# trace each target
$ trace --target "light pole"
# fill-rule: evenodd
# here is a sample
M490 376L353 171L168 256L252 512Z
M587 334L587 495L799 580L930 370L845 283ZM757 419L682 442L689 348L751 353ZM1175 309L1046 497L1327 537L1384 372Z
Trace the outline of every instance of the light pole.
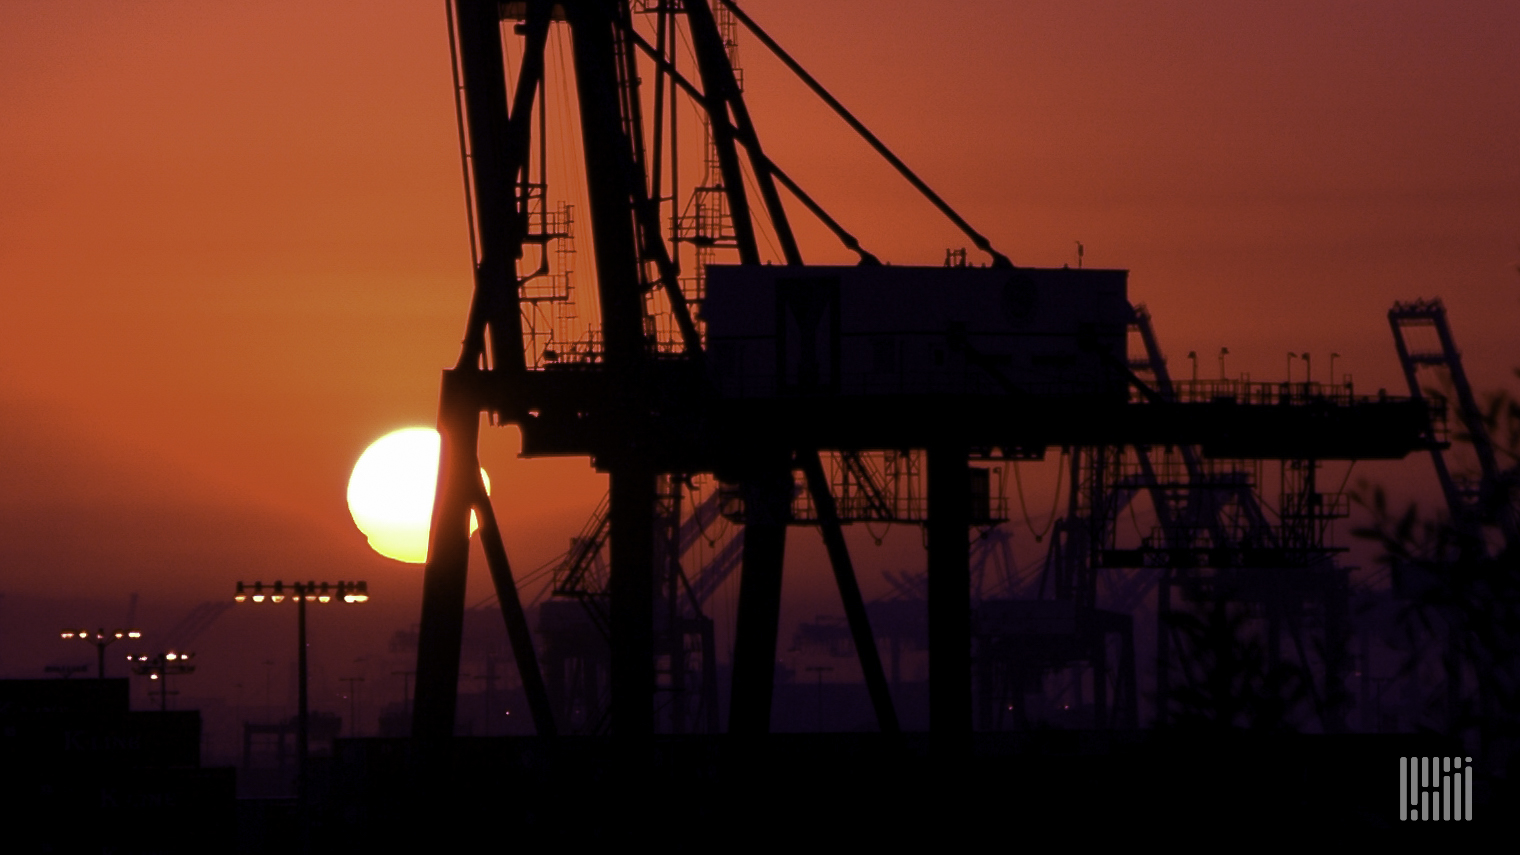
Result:
M409 687L410 679L416 672L412 670L392 671L392 676L403 676L403 714L406 720L410 721L411 714L410 705L410 694Z
M271 659L266 659L263 663L266 667L266 680L265 705L266 709L272 709L272 667L275 662Z
M262 582L245 583L240 581L235 588L234 601L239 604L247 602L280 604L291 598L296 603L298 630L298 681L297 784L299 802L305 804L309 747L308 669L306 631L306 606L308 602L325 604L336 601L352 604L368 602L367 583L363 581L329 583L325 582L295 582L288 585L279 580L267 585Z
M349 677L339 678L340 682L344 682L349 684L349 693L351 704L350 729L350 737L357 737L357 683L364 682L364 677L360 676Z
M116 641L126 638L137 639L143 634L137 629L118 629L111 632L101 629L93 632L82 630L65 630L61 632L61 638L65 640L78 639L95 645L97 649L98 665L98 679L104 679L105 648Z
M492 735L495 720L494 715L494 690L496 679L496 660L494 656L487 654L486 661L486 673L475 678L484 681L485 685L483 696L484 712L482 735L487 736Z
M805 670L817 673L817 727L819 732L823 732L823 674L826 672L832 672L835 668L828 666L808 666Z

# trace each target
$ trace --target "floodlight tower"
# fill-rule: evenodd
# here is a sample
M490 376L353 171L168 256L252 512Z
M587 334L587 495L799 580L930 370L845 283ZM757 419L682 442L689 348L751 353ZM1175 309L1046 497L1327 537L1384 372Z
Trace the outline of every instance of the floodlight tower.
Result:
M117 629L111 632L101 628L92 633L87 629L71 630L63 630L60 635L62 639L69 640L76 639L90 643L97 648L97 679L104 679L105 657L105 648L116 641L129 638L135 640L141 638L141 631L136 629Z

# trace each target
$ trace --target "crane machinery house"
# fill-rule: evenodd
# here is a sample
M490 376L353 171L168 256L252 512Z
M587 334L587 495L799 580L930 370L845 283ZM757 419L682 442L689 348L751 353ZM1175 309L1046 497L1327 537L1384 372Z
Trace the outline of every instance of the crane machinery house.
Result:
M711 380L723 398L926 395L983 396L1027 395L1042 398L1125 398L1125 334L1132 312L1126 295L1127 271L980 267L845 266L713 266L709 268L708 291L702 307L709 347Z

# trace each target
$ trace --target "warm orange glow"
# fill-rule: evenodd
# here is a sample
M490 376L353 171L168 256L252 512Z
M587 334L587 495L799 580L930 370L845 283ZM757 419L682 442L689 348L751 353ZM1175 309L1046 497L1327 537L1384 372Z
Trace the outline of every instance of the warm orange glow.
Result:
M356 463L349 482L347 498L350 511L356 525L367 537L372 548L380 554L403 562L420 564L426 562L441 439L433 428L406 428L388 434L370 445ZM469 530L473 534L479 523L473 511ZM483 468L482 477L489 493L489 479Z
M474 281L444 3L156 3L0 3L0 71L7 111L0 128L0 278L7 296L0 323L0 435L7 450L1 547L8 565L6 610L13 616L29 594L101 599L100 615L116 615L132 591L224 600L229 567L303 578L385 578L356 542L340 493L363 445L389 426L434 423L441 368L456 364ZM1198 375L1283 379L1285 351L1313 351L1315 380L1354 373L1359 393L1404 387L1384 314L1392 301L1440 295L1450 310L1474 387L1511 383L1519 255L1520 5L1513 2L1353 4L984 2L955 15L890 0L882 3L739 4L997 247L1023 266L1076 265L1132 268L1131 299L1149 305L1175 378L1192 374L1185 353L1196 351ZM767 155L884 262L934 265L967 242L747 34L739 32L746 102ZM515 428L482 431L481 463L515 488L496 500L515 565L549 558L577 535L607 487L585 458L519 459ZM576 205L575 309L588 326L599 323L594 252L578 164L574 88L550 88L548 209ZM704 178L703 135L682 95L680 198L661 202L661 222L686 211ZM809 263L853 264L853 256L788 197L803 256ZM1433 486L1427 457L1355 474ZM829 572L789 571L787 593L833 596ZM571 42L555 23L549 67L573 73ZM489 593L489 574L471 573L471 599ZM1043 556L1047 543L1019 543L1020 562ZM1031 461L1025 488L1055 479ZM506 27L515 81L522 41ZM655 74L643 63L641 93L650 98ZM655 16L634 15L646 35Z

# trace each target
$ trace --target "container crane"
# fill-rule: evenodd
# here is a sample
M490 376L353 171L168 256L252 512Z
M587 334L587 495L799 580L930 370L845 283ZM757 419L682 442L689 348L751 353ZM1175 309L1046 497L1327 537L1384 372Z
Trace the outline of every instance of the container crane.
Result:
M587 455L609 479L606 543L612 734L634 738L655 731L657 530L662 480L710 474L740 497L744 524L729 731L760 734L768 730L787 530L802 521L819 528L881 730L896 731L898 722L842 528L852 518L836 496L823 459L907 450L923 455L927 544L931 730L953 737L969 734L973 720L969 529L978 519L974 458L1019 457L1050 446L1196 445L1202 455L1292 459L1398 457L1428 442L1424 403L1396 399L1319 400L1250 394L1215 400L1169 400L1130 369L1124 348L1130 315L1126 270L1018 268L917 176L731 0L649 4L600 0L457 0L450 6L474 252L474 285L459 360L442 377L438 425L443 438L420 625L413 735L435 741L453 733L471 510L479 513L485 555L538 732L550 735L557 727L495 515L479 475L480 418L521 429L523 455ZM989 258L986 266L887 267L768 155L745 104L718 12L733 16ZM546 49L551 28L564 28L570 43L594 272L596 321L575 338L542 334L534 315L569 289L542 262L571 235L569 212L554 215L545 175ZM712 164L697 218L677 214L677 95L685 95L710 135ZM857 266L807 266L783 202L783 190L860 260ZM682 246L721 248L738 260L682 276ZM764 265L757 234L773 235L781 256ZM792 508L799 483L814 514L800 521ZM643 36L634 15L652 15L656 37ZM694 63L677 56L682 41L693 46Z

